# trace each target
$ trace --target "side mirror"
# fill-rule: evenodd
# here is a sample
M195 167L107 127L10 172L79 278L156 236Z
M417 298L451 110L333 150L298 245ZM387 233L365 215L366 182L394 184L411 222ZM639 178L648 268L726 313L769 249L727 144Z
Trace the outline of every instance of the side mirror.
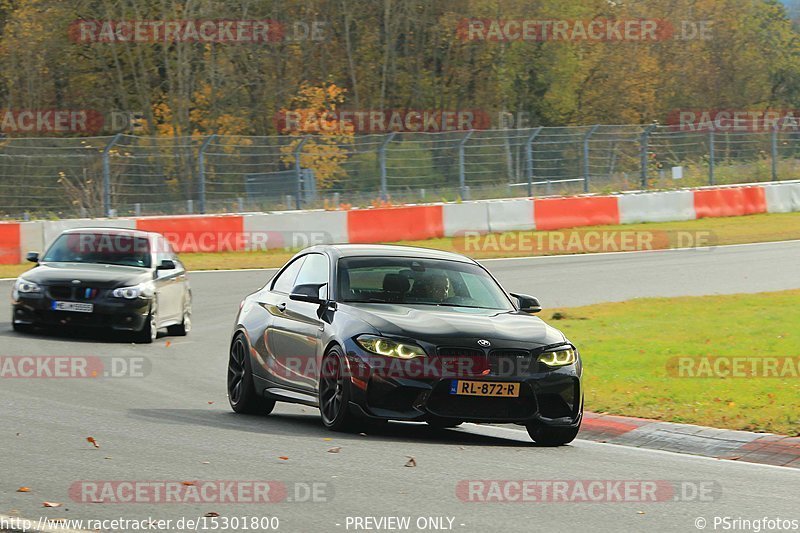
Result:
M302 284L294 287L290 295L291 300L299 301L316 304L323 304L326 300L319 297L320 289L327 284L323 283L321 284Z
M177 268L176 263L172 260L171 260L166 259L161 261L161 263L157 266L157 270L173 270Z
M26 260L30 262L37 263L39 262L39 253L37 252L28 252L26 255Z
M530 313L539 313L542 309L540 303L537 298L529 295L521 294L510 293L512 297L515 297L518 301L519 310L523 312Z

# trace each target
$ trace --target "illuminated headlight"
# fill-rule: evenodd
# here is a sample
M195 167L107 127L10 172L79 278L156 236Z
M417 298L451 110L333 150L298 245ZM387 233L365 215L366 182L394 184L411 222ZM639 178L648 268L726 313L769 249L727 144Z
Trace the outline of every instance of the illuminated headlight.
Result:
M427 356L425 352L420 346L412 344L398 342L387 338L370 335L361 335L356 340L359 345L366 350L375 354L403 359L410 359Z
M577 353L572 347L559 349L546 352L539 356L538 361L548 366L555 367L570 365L575 363L577 359Z
M13 288L15 300L19 294L32 294L41 293L42 289L39 285L33 282L26 280L23 278L17 278Z
M117 298L134 299L141 297L151 297L153 294L152 288L147 285L140 285L129 287L124 287L113 290L112 296Z

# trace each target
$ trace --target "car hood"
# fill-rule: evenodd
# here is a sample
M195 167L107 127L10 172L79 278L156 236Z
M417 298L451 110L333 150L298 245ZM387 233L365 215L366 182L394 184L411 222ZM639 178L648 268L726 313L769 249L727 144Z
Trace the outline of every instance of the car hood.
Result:
M559 330L548 325L539 318L526 313L470 308L396 305L392 304L348 304L349 313L365 321L383 335L406 337L438 345L447 344L451 345L457 340L470 345L478 339L497 340L539 345L548 345L563 342L567 339Z
M98 288L114 288L133 285L153 279L152 271L142 268L113 265L82 263L43 263L20 275L25 279L40 284L69 284L74 280L80 280L82 284Z

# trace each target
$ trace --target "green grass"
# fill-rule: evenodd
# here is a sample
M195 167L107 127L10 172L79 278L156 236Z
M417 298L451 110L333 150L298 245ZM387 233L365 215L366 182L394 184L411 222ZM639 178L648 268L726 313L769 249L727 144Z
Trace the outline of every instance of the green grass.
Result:
M585 365L586 409L593 411L734 429L800 435L800 377L768 377L700 378L678 377L666 370L670 359L677 356L755 356L792 357L800 365L800 305L800 289L780 292L718 296L638 299L624 302L545 311L541 317L560 329L580 348ZM551 320L554 311L567 317L560 320Z
M800 239L800 213L763 214L739 217L709 218L699 220L676 222L631 224L620 226L596 226L579 230L622 230L634 232L674 232L678 231L709 232L715 244L720 245L776 241ZM280 267L298 250L278 249L258 252L188 253L180 255L182 260L189 270L207 270ZM463 253L463 241L455 238L437 238L420 241L404 241L395 244L411 245ZM528 250L508 251L487 249L465 254L477 259L485 259L502 257L559 254L557 250L541 252ZM0 265L0 277L15 277L29 268L30 263L19 265ZM523 231L505 233L516 237L522 234L568 234L570 229L544 232ZM572 249L563 253L575 253Z

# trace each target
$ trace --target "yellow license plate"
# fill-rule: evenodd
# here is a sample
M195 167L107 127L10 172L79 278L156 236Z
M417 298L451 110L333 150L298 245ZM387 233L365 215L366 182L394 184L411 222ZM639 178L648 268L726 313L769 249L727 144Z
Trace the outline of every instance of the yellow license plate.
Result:
M450 394L461 395L498 397L519 397L519 383L494 382L476 381L452 380L450 388Z

